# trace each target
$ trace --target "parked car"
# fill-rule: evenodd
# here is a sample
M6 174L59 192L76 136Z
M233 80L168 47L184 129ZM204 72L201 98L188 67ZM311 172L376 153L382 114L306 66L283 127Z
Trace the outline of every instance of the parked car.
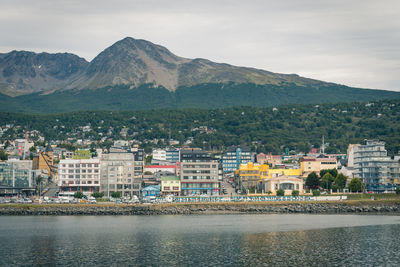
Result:
M89 197L88 199L88 203L92 204L96 204L97 202L95 198L93 197Z

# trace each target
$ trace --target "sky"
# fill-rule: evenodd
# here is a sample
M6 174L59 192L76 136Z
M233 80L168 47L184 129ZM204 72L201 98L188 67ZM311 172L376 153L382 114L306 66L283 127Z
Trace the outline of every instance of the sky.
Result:
M252 67L280 73L295 73L305 77L357 87L400 91L400 1L396 0L326 0L322 1L308 0L228 0L203 0L199 1L179 0L85 0L17 0L0 0L0 53L5 53L15 50L25 50L37 52L68 52L76 54L90 61L100 52L117 41L128 36L138 39L144 39L164 46L178 56L189 58L204 58L214 61L240 66Z

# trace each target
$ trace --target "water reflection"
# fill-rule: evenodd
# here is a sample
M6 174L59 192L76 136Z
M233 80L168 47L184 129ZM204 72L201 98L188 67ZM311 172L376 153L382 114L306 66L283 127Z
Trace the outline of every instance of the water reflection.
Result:
M320 216L313 217L307 216L289 217L282 215L247 216L241 215L229 216L198 216L100 217L0 217L0 266L7 266L82 266L86 265L107 266L272 266L280 265L289 266L331 266L364 265L390 266L400 264L397 254L400 248L400 224L368 225L374 218L364 216L346 217L336 216L326 217ZM323 225L333 226L335 222L340 227L306 230L311 221L315 223L314 227L319 228ZM380 217L382 223L396 223L398 218ZM293 228L294 223L287 223L287 218L296 219L297 228ZM348 225L353 227L343 227L343 222Z

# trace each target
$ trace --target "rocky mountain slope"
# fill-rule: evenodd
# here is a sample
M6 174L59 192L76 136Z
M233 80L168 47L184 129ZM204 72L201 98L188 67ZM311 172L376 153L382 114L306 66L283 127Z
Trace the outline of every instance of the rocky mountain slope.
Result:
M13 96L63 88L76 78L81 75L89 63L84 59L72 54L66 53L48 54L50 53L41 53L37 54L32 52L22 51L13 51L6 54L0 54L0 92L8 95Z
M164 47L157 45L145 40L139 40L128 37L117 42L103 51L89 63L73 54L59 54L37 53L22 51L13 51L7 54L0 54L0 92L12 96L37 92L52 91L62 89L95 89L119 85L129 85L133 88L145 84L151 84L164 87L170 91L174 91L181 86L191 86L206 83L231 83L242 84L246 83L280 85L287 83L292 83L303 86L322 86L328 83L300 77L296 75L279 74L253 68L239 67L226 64L217 63L204 59L188 59L177 56Z

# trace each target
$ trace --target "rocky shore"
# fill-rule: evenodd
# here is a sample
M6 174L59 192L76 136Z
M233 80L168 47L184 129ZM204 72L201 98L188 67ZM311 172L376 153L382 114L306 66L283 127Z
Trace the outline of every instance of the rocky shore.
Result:
M357 213L370 214L396 214L400 215L400 201L344 201L342 202L328 202L318 203L314 202L280 203L270 203L204 203L182 204L173 203L171 204L136 205L110 204L49 204L45 205L31 204L10 204L0 205L0 216L18 216L22 215L29 216L37 216L88 215L180 215L203 214L253 214L284 213L335 214Z

